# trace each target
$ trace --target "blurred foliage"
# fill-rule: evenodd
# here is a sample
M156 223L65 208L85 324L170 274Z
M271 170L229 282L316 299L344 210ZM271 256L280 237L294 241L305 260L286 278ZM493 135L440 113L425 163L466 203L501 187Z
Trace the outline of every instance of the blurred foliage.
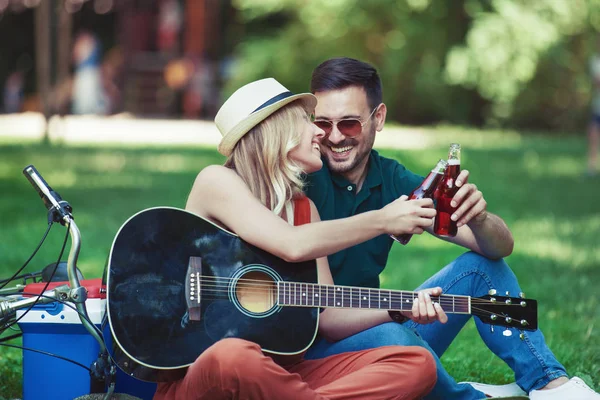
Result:
M272 75L294 91L307 91L313 68L329 57L348 56L367 61L378 67L384 84L384 97L388 107L390 119L409 124L447 122L451 123L574 131L582 131L589 118L589 103L592 90L587 61L597 46L597 33L600 28L600 0L457 0L447 1L413 0L232 0L237 21L229 27L240 37L234 49L233 68L225 90L225 96L248 81Z

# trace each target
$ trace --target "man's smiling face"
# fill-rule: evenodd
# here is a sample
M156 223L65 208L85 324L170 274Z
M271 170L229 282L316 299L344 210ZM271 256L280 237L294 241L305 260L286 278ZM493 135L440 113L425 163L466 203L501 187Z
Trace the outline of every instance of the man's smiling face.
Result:
M361 176L368 163L368 157L373 146L378 125L384 122L377 119L377 111L369 118L372 110L369 106L366 93L362 87L351 86L343 89L319 92L314 93L318 100L315 112L315 120L322 120L336 122L342 119L351 118L360 120L363 124L361 132L354 136L345 136L338 128L336 124L328 135L322 138L321 153L330 170L343 176L352 181L351 177Z

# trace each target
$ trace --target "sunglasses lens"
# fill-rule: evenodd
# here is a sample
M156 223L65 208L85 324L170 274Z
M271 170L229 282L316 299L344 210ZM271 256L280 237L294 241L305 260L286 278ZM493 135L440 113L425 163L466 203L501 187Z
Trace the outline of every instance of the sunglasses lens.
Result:
M314 121L313 123L327 134L331 133L332 129L332 123L329 121Z
M337 126L339 130L343 135L348 136L354 136L359 135L362 129L362 126L359 120L353 119L345 119L338 122Z

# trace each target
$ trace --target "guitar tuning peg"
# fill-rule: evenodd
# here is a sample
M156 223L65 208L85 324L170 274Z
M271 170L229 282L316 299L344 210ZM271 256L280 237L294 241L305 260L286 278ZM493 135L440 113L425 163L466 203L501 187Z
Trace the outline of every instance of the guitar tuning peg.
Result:
M494 289L490 289L488 292L488 294L493 296L494 295L498 292Z
M525 298L526 297L524 292L520 292L519 295L520 298Z

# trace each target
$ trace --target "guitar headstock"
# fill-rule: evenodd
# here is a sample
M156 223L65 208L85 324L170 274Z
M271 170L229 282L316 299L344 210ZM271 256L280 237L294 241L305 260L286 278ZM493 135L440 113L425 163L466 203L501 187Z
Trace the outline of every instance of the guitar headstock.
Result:
M494 294L490 294L485 296L471 299L471 313L477 316L485 323L489 324L515 328L521 330L536 330L538 326L537 315L537 301L521 297L517 298L502 296L498 296Z

